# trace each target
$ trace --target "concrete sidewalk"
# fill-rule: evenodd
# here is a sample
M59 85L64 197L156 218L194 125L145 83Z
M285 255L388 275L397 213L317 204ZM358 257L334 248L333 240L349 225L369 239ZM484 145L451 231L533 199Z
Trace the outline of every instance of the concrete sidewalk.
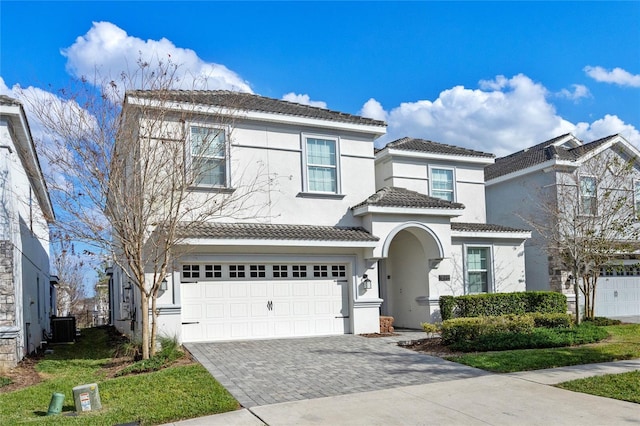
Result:
M543 425L608 424L640 424L640 405L632 403L563 390L548 385L584 377L606 374L613 374L640 369L640 359L599 364L583 365L501 375L493 374L477 377L345 395L260 406L171 424L183 426L226 425L337 425L415 425L424 424Z

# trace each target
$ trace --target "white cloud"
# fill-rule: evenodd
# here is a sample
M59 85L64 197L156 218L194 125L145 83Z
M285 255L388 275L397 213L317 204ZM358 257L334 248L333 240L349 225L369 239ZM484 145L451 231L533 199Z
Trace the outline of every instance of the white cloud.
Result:
M109 22L94 22L92 28L84 35L76 38L75 43L60 52L67 58L66 68L68 72L78 78L85 77L91 78L97 73L100 77L116 79L123 73L130 75L135 74L140 59L155 66L158 61L171 62L178 65L177 78L174 88L183 89L221 89L252 92L250 85L237 74L223 65L207 62L198 57L194 50L177 47L170 41L165 38L158 40L144 40L128 35L124 30Z
M621 68L617 67L610 71L600 66L587 66L582 70L590 77L599 82L617 84L621 86L640 87L640 74L634 75Z
M506 155L559 135L570 132L587 141L613 133L620 133L633 143L639 146L640 140L637 129L614 116L609 116L591 123L574 124L558 115L554 106L546 99L551 95L545 87L520 74L510 78L502 76L479 83L480 89L470 89L460 86L442 91L436 100L422 100L404 103L386 112L376 99L371 99L364 104L361 113L376 117L385 117L388 124L388 133L377 141L378 146L405 136L418 137L493 153L499 156ZM582 89L574 86L574 94L583 95Z
M386 121L388 117L382 106L378 101L371 97L363 106L361 110L360 110L358 114L365 117L383 121Z
M557 93L557 96L565 98L572 100L576 102L582 98L592 97L588 88L583 85L575 84L571 86L573 91L567 89L563 89Z
M326 102L320 101L315 101L311 100L309 94L298 94L291 92L283 95L282 99L291 102L317 107L325 109L327 108Z

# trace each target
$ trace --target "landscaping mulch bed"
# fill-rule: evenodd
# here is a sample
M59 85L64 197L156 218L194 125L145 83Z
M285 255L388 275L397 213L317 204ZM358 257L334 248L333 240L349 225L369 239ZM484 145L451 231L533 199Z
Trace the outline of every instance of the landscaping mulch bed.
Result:
M427 338L415 341L410 345L404 346L405 348L413 350L419 352L438 357L445 357L454 356L462 354L461 352L454 351L442 344L442 341L440 337L435 337L431 338Z
M2 376L11 379L12 383L8 385L0 387L0 393L6 393L21 389L38 383L43 380L35 369L35 366L41 358L36 356L25 357L16 367L2 373Z

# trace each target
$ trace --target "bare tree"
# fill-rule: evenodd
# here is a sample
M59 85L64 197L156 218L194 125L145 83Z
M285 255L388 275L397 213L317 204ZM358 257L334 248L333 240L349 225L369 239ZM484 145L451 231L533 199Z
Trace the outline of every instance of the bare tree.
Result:
M238 219L259 217L261 211L252 196L270 183L260 162L238 165L232 178L230 173L232 129L247 97L233 92L216 92L225 97L224 107L202 104L202 92L174 90L179 86L178 66L169 60L152 64L140 60L134 73L124 73L117 79L82 79L70 90L59 92L65 102L26 95L26 101L52 138L40 147L47 162L51 192L63 230L74 238L90 243L121 268L140 293L138 309L141 315L141 340L145 359L155 353L157 329L157 299L161 284L171 269L174 260L184 253L183 231L211 220L232 217ZM227 188L233 177L233 191Z
M75 245L68 235L64 235L59 232L53 232L51 235L52 262L53 272L58 276L58 283L56 287L56 299L57 315L60 316L72 315L76 316L80 314L83 308L83 301L87 296L84 279L85 279L86 266L85 262L75 249Z
M541 195L536 211L527 221L543 238L551 264L550 269L560 269L567 271L573 283L576 297L576 319L580 322L579 297L584 297L584 317L594 318L595 298L598 279L602 268L615 268L624 255L637 249L637 244L639 228L634 203L634 180L638 178L637 159L617 150L610 149L585 161L576 169L556 170L556 184L547 188L545 193Z

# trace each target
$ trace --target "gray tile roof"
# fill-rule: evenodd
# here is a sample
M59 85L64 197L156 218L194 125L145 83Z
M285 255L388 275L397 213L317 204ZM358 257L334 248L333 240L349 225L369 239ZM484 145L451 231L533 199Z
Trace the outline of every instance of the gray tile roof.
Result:
M253 94L221 90L188 90L154 91L135 90L127 92L127 96L150 99L156 99L160 97L164 100L169 101L194 103L204 105L223 107L248 111L263 112L283 115L296 116L330 121L386 127L385 122L346 113L261 96Z
M306 225L268 224L250 223L182 223L178 229L179 235L183 238L233 239L300 240L355 242L362 242L376 241L380 240L361 227L341 227Z
M507 233L518 232L528 232L531 230L513 228L500 225L480 223L451 222L451 227L452 231L458 231L481 232L503 232Z
M464 205L460 203L451 202L437 198L424 195L417 192L402 188L392 187L386 187L379 190L362 202L352 207L352 209L365 206L391 207L406 208L420 208L427 209L431 208L448 209L465 209Z
M566 148L552 145L570 134L564 134L521 151L496 159L494 164L485 167L485 181L489 180L528 168L555 158L566 161L576 161L589 152L617 136L613 135L573 148Z
M456 146L431 141L417 138L405 137L389 143L382 149L389 148L401 150L449 155L460 156L469 156L478 157L495 158L494 154L474 150Z

